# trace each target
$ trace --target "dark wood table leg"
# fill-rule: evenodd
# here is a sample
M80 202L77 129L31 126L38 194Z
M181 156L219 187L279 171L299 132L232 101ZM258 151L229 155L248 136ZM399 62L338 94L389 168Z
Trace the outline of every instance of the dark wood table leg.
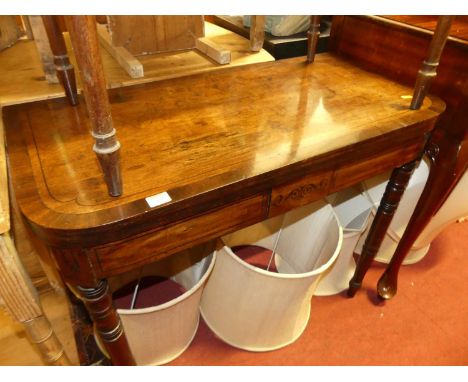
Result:
M42 18L46 31L54 58L55 69L56 69L59 80L65 91L68 100L71 105L77 105L78 103L77 89L74 69L70 62L62 32L59 23L58 16L42 16Z
M431 219L441 207L466 170L468 162L468 142L466 138L468 127L468 121L464 120L464 124L460 124L460 129L464 129L464 139L462 134L453 134L442 129L436 129L426 146L425 153L431 161L431 166L428 180L405 231L390 262L378 283L378 295L384 299L390 299L396 294L398 274L401 264L414 243Z
M419 160L415 160L400 167L393 170L374 220L367 237L357 264L355 272L349 284L348 296L352 298L361 286L364 277L371 265L380 247L394 215L395 211L408 184L410 178Z
M99 365L108 366L112 365L112 363L108 357L104 355L97 344L93 327L93 323L82 301L68 288L66 289L69 305L69 311L73 329L79 361L81 366Z
M73 286L79 294L86 307L88 312L96 327L97 332L114 365L128 366L135 365L135 361L128 344L120 318L112 302L112 296L109 289L107 280L100 280L95 286Z

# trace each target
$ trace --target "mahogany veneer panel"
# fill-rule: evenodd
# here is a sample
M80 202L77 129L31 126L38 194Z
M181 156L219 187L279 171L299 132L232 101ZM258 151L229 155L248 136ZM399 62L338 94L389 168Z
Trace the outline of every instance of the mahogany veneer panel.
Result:
M384 18L400 22L406 24L429 30L434 31L437 23L438 16L432 15L397 15L393 16L383 16ZM459 39L468 40L468 16L458 15L453 22L450 32L450 35Z
M428 97L419 111L408 110L412 89L357 68L331 54L321 54L313 65L306 65L303 58L299 58L223 70L137 86L109 90L113 118L121 146L124 195L118 198L109 197L97 162L91 150L93 142L83 100L77 108L70 107L64 98L6 107L4 113L13 178L21 209L37 233L52 244L67 246L91 246L121 239L158 226L162 226L203 213L281 185L308 174L334 169L382 155L386 150L396 158L399 154L395 148L413 145L414 149L407 154L415 156L424 142L424 133L432 128L436 118L444 108L443 102L435 97ZM167 190L173 201L163 206L150 208L144 198ZM391 167L383 165L373 168L374 174Z

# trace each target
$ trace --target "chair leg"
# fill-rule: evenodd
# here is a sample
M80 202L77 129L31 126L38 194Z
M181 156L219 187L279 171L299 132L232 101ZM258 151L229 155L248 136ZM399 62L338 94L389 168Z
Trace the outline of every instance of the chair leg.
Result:
M58 16L42 16L43 23L46 30L52 52L53 52L55 66L59 80L65 91L68 100L71 105L78 105L78 100L76 82L74 70L69 60L63 35L59 25Z
M436 76L436 72L444 46L447 40L450 29L454 16L439 16L438 22L430 44L427 57L418 73L417 77L410 109L416 110L420 108L429 89L431 82Z
M313 63L314 61L320 34L320 16L310 16L310 27L307 33L307 63Z
M110 196L120 196L122 192L122 184L120 164L120 144L117 138L113 123L106 85L106 81L99 48L95 16L67 16L66 20L74 50L78 68L80 72L88 112L92 128L91 134L95 140L94 150L99 161Z
M47 318L45 317L39 302L36 291L21 264L12 241L8 233L5 233L0 236L0 294L8 311L14 319L21 323L25 329L32 343L37 347L46 363L52 365L71 365L70 361L65 353L61 343L56 336Z
M265 16L251 16L250 39L250 45L251 51L255 51L257 52L261 50L263 46L265 35Z

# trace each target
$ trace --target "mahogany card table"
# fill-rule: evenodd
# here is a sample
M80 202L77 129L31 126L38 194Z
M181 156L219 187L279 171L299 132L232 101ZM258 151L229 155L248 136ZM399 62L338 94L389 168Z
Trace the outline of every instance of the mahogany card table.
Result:
M109 196L96 156L90 151L94 141L84 100L79 96L79 105L73 107L63 98L28 103L5 107L3 111L11 180L20 209L29 227L49 247L64 281L80 294L96 326L97 331L114 364L126 365L134 363L119 317L113 305L107 279L174 254L180 251L301 206L390 169L396 169L384 201L389 206L376 221L390 219L412 171L404 165L420 157L429 133L445 106L438 97L428 96L419 110L409 110L413 89L359 68L333 54L326 53L316 56L314 65L307 65L303 57L226 69L157 82L108 90L113 120L120 144L123 193L118 197Z

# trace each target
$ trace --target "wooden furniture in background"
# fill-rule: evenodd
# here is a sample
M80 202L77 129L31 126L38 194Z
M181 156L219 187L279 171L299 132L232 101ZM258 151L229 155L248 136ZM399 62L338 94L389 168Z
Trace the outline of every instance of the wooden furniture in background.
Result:
M8 233L2 233L0 236L0 296L7 310L14 319L22 324L31 342L36 345L46 363L53 365L70 365L70 361L64 351L62 345L56 336L48 319L43 313L37 293L22 266L17 255L15 247Z
M41 16L28 16L27 19L31 28L35 45L39 54L46 79L48 83L57 83L60 81L58 79L54 61L54 56L52 52L46 30Z
M22 324L31 342L36 345L46 363L54 365L69 365L70 362L54 332L47 318L43 313L37 293L24 269L18 257L15 246L10 236L10 221L7 172L3 129L2 123L0 123L0 239L0 301L15 320Z
M267 50L275 59L279 59L290 58L299 56L303 56L307 54L307 44L308 40L306 32L301 33L290 36L274 36L265 31L263 43L263 49ZM210 21L241 36L251 40L251 29L244 26L242 16L225 16L218 15L209 17ZM327 51L327 46L330 35L330 24L331 26L330 16L321 16L321 32L318 41L317 52L320 53Z
M16 20L16 17L11 15L0 15L0 51L1 51L11 46L16 43L22 34L21 30Z
M427 57L418 73L415 86L415 89L410 107L412 109L419 109L425 97L429 90L430 85L432 81L437 75L436 71L439 64L440 58L450 31L450 30L454 16L441 16L438 20L437 26L430 44Z
M50 247L63 277L83 298L103 343L115 364L134 364L118 315L113 306L106 279L171 255L184 249L312 202L324 196L394 167L400 166L417 158L425 143L425 134L432 129L445 104L437 98L428 96L419 110L409 110L410 88L360 69L333 54L316 55L315 65L307 65L303 58L239 67L148 84L111 90L109 96L112 113L122 144L122 173L126 191L118 198L110 197L94 157L87 156L84 151L92 139L88 132L93 121L83 103L71 109L62 98L8 107L4 111L12 178L19 206L32 230ZM161 205L149 205L152 196L169 194ZM72 16L75 32L85 19ZM75 33L74 46L86 43ZM202 88L203 98L192 90ZM88 30L95 24L86 19Z
M2 106L51 98L63 97L64 91L60 85L47 83L44 78L44 74L34 41L28 40L20 40L16 44L0 53L0 66L4 75L0 77L0 102ZM134 79L130 77L107 51L100 49L101 56L109 88L113 88L177 77L216 70L224 70L225 67L205 58L194 50L170 52L158 55L140 56L139 60L145 69L145 77ZM249 40L213 24L205 23L205 36L223 49L231 51L231 62L226 66L234 66L273 61L274 59L269 53L263 50L254 54L249 50ZM73 52L67 31L64 35L71 63L76 65ZM79 76L77 76L78 87L81 88Z
M112 45L117 46L121 46L135 56L178 50L191 49L195 47L195 43L198 38L204 36L204 23L203 16L108 16L108 21L109 33Z
M51 51L52 49L56 72L60 82L64 89L67 97L71 105L76 105L78 101L77 96L77 90L75 76L73 67L70 62L67 52L66 46L63 35L63 30L61 29L59 16L42 16L43 23L49 40Z
M265 23L266 17L262 15L255 15L251 16L250 39L250 49L253 51L259 51L262 49L265 37Z
M320 33L320 16L314 15L316 16L311 16L310 27L307 33L308 42L307 47L307 63L313 63L317 49Z
M408 250L424 227L446 198L466 168L466 121L462 118L466 105L468 74L468 42L455 37L449 37L437 71L438 75L432 82L431 92L443 98L447 105L447 109L440 118L425 148L415 160L419 160L424 151L438 160L440 164L432 166L430 177L416 209L396 252L387 272L379 285L379 295L384 298L390 298L396 293L396 281L399 267ZM410 25L395 21L393 17L389 18L369 16L358 16L340 17L334 18L332 34L337 33L344 37L341 41L334 40L332 48L345 58L351 60L367 70L373 71L407 85L414 84L414 79L421 65L420 58L426 55L433 33ZM361 256L354 276L350 284L349 294L354 296L379 246L378 241L367 248L366 254ZM392 186L398 189L406 177L405 172L410 170L416 163L409 163L402 167L402 173L395 172L389 190ZM425 16L431 20L434 31L437 17ZM453 24L459 26L461 22L457 16ZM385 207L394 209L392 201ZM387 46L382 45L381 41L385 41ZM377 226L385 231L383 226Z
M228 64L231 60L230 51L221 48L215 43L205 37L203 16L108 16L108 25L98 25L98 31L101 44L122 66L132 78L139 78L144 76L143 66L137 57L141 56L181 50L196 49L220 64Z

